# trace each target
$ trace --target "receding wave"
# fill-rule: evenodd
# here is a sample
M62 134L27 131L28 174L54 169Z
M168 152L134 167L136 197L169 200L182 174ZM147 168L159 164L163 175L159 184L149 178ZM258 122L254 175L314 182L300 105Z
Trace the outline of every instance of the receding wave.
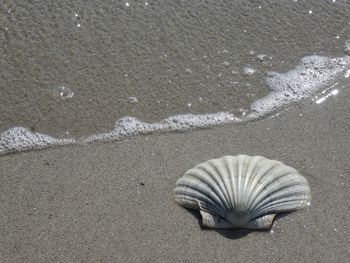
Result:
M350 41L347 41L345 47L346 56L342 57L333 58L315 55L304 57L294 69L284 73L268 72L266 79L270 92L267 96L258 99L251 104L250 111L243 116L236 116L232 113L228 112L220 112L196 115L190 114L186 114L171 116L157 123L149 123L143 122L133 117L126 116L116 121L115 125L112 131L104 133L98 133L82 138L77 139L71 138L63 139L59 139L46 135L30 131L29 129L21 127L15 127L7 130L0 135L0 155L8 153L47 148L47 147L72 144L84 144L99 141L117 141L139 135L177 131L185 131L198 128L205 128L219 125L245 122L262 118L277 111L290 104L301 101L304 99L326 90L335 85L339 80L348 78L350 74Z

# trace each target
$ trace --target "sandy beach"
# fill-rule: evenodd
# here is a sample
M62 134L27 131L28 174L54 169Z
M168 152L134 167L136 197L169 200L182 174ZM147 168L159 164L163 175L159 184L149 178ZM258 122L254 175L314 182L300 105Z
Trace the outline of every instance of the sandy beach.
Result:
M29 131L59 138L77 138L77 144L18 153L0 155L0 263L97 262L349 262L350 219L350 103L350 26L350 1L130 1L35 1L5 0L0 9L0 135L9 128L23 126ZM209 159L238 154L260 155L281 161L297 169L310 183L312 198L311 206L290 214L278 216L271 231L219 230L201 229L199 213L184 209L174 202L172 191L178 178L195 165ZM118 142L83 144L91 134L111 132L115 121L128 115L144 122L156 122L180 114L203 114L201 121L208 120L208 114L222 112L243 118L255 110L251 105L271 92L275 103L258 118L231 124L203 129L157 134L134 136ZM21 143L13 134L0 142L0 147L18 150ZM22 136L27 144L33 136ZM284 102L278 105L276 97ZM119 129L126 134L124 126Z
M256 122L195 131L142 137L117 143L58 148L8 155L0 158L1 194L0 223L0 256L3 262L251 262L347 262L350 256L348 241L350 237L349 208L349 171L348 157L350 153L349 90L345 88L338 96L328 99L326 103L317 105L308 101L283 111L277 116ZM185 171L201 161L229 154L234 155L239 154L260 155L280 160L298 169L309 181L312 192L312 206L277 219L274 224L271 232L252 232L244 230L225 230L219 231L200 229L198 215L180 207L173 201L172 192L175 182Z
M0 62L0 132L15 126L24 126L41 133L57 137L79 137L112 129L116 120L125 116L135 117L145 122L157 122L172 115L187 113L199 114L229 111L238 114L248 110L251 103L269 92L266 83L266 72L273 71L281 73L295 68L303 57L314 54L329 57L344 57L344 42L350 38L350 5L345 1L293 1L289 0L261 3L257 1L226 1L190 2L158 1L82 1L62 0L58 2L24 2L20 0L6 1L0 10L0 14L3 18L0 22L4 32L0 36L0 54L3 58Z

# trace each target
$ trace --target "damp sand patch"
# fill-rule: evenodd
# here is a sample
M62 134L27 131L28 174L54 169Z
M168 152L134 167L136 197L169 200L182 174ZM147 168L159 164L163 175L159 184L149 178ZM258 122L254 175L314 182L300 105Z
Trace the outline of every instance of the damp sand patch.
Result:
M63 139L59 139L46 135L33 132L26 128L20 127L15 127L7 130L0 134L0 155L14 152L18 152L72 144L83 144L103 141L105 142L118 141L135 136L157 133L184 131L201 128L206 128L221 125L238 123L261 119L279 111L288 105L299 102L314 95L317 97L316 103L324 101L327 96L339 94L339 90L334 88L339 81L348 80L350 69L350 56L346 55L343 57L332 58L323 56L313 55L302 58L300 62L295 68L284 73L268 72L266 80L270 93L264 97L258 99L251 104L249 112L245 112L242 116L237 116L230 111L204 114L184 114L171 116L156 123L151 123L143 122L133 117L127 116L117 120L112 131L105 133L100 133L94 134L78 139L71 138ZM345 48L345 53L349 55L350 45L350 41L346 41Z

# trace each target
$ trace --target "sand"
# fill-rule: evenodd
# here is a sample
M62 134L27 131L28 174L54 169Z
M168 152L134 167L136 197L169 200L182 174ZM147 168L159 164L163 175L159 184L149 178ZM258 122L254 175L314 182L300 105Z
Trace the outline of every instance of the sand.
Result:
M0 93L0 132L15 126L24 126L36 131L56 137L78 137L112 129L116 120L125 116L132 116L146 122L157 122L172 115L186 113L199 114L226 111L237 113L247 110L252 102L266 95L269 91L265 82L267 71L286 72L296 67L303 56L315 54L330 57L344 56L344 44L350 35L350 2L345 0L327 1L312 0L306 1L279 0L265 1L147 1L122 1L109 0L97 1L76 0L44 1L3 0L0 9ZM254 69L254 75L243 74L246 67ZM268 57L262 61L256 57L264 54ZM65 87L74 94L61 90L61 86ZM133 103L129 97L136 97L138 101Z
M275 116L258 121L179 133L143 136L120 142L56 148L0 156L0 262L211 262L349 262L350 219L350 170L349 166L350 144L350 85L345 82L338 94L317 105L310 100L292 106ZM285 72L296 67L302 57L313 54L335 57L344 55L344 42L349 39L349 4L345 1L270 1L266 4L260 1L154 2L134 1L117 3L113 0L95 1L26 2L6 0L1 8L0 60L0 131L19 125L60 138L70 136L77 138L96 132L110 131L116 119L127 115L136 117L143 121L156 121L174 114L187 113L210 113L229 110L233 112L246 110L252 102L268 93L266 82L267 71ZM201 229L199 214L182 208L173 201L172 190L177 179L188 169L200 162L230 154L260 155L285 162L299 170L309 181L313 199L310 207L278 218L270 231L224 230ZM68 88L74 95L70 98L62 98L60 86ZM252 76L244 74L245 66L256 70ZM257 57L264 54L271 58L261 62ZM130 97L136 97L138 101L130 101Z
M309 101L285 110L277 116L255 122L180 133L145 136L117 143L65 147L8 155L0 157L0 254L1 262L213 262L348 262L350 256L349 245L350 231L349 186L350 122L349 89L345 89L319 106ZM244 230L223 230L219 231L200 229L198 215L180 207L173 201L172 192L175 181L188 169L200 162L227 154L234 155L238 154L261 155L282 161L296 168L305 175L311 185L313 201L310 207L276 219L271 232L252 232Z

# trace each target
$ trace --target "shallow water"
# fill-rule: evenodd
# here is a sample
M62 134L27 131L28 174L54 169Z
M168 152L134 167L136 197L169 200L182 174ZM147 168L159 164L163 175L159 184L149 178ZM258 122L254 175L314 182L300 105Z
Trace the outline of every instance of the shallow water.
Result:
M251 108L260 110L256 105L263 105L261 110L265 114L275 110L275 103L257 103L274 89L271 79L280 80L275 73L272 79L270 71L282 73L299 70L301 58L315 54L329 60L336 58L346 61L336 73L327 65L315 81L311 79L305 93L308 97L316 91L329 93L338 90L338 79L332 76L340 72L346 74L347 58L344 54L344 44L350 34L350 4L345 1L270 1L264 4L254 1L212 1L196 3L165 1L158 3L151 1L102 1L73 1L65 0L58 3L43 2L4 1L1 6L0 35L0 49L2 56L0 63L0 104L1 110L0 131L16 126L28 127L33 132L39 132L61 138L85 138L92 134L113 131L115 121L126 116L137 118L140 122L161 124L161 120L180 114L225 114L219 123L246 120ZM83 140L88 140L102 139L95 136ZM175 131L179 121L175 118ZM213 126L217 122L215 116Z

